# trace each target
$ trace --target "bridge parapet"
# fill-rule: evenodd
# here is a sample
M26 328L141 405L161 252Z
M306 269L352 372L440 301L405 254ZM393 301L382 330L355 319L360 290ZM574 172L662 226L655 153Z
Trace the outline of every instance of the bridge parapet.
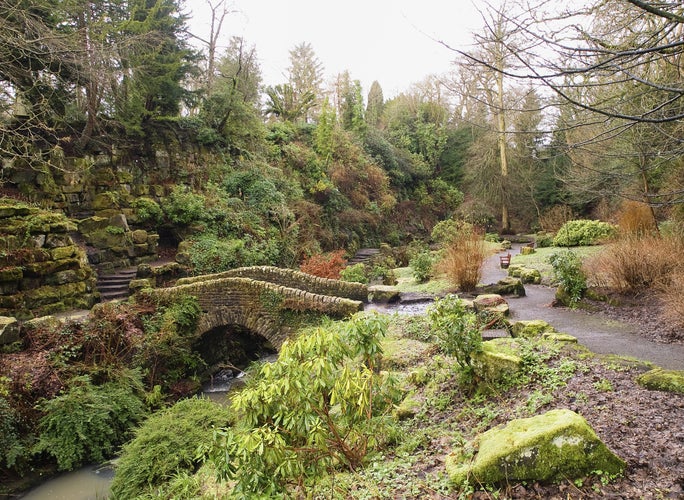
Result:
M181 285L209 280L234 277L242 277L276 284L292 288L306 290L315 294L338 297L342 297L367 303L369 292L368 286L364 284L317 277L297 270L270 266L253 266L234 269L220 273L178 279L177 285Z
M197 280L172 287L147 290L144 293L152 297L171 298L175 296L188 295L196 297L203 312L196 331L198 337L216 327L234 324L243 326L267 339L278 350L284 341L300 324L307 314L317 314L340 318L349 316L363 309L362 302L341 297L318 294L277 284L241 277L223 277L213 279Z

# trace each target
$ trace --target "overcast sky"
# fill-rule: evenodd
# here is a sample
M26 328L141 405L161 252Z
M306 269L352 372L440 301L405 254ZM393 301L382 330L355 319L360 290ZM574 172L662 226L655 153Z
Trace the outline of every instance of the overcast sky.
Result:
M301 42L309 42L324 67L326 81L344 70L349 70L352 78L360 80L366 93L374 80L378 80L386 98L396 95L430 74L441 74L449 70L454 55L435 40L442 40L453 46L463 47L471 42L471 33L482 24L476 8L470 0L229 0L233 11L225 20L222 35L224 42L231 36L241 36L248 42L255 45L260 60L264 84L273 85L286 82L286 69L289 65L289 50ZM205 0L187 0L185 10L191 13L190 29L199 36L208 38L210 17Z

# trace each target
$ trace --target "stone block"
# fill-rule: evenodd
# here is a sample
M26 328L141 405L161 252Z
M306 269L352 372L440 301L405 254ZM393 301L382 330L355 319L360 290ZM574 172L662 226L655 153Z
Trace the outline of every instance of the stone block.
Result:
M131 238L134 244L144 244L148 243L148 235L147 231L140 229L136 230L134 230L131 234Z
M518 373L522 366L521 348L516 340L508 338L496 338L491 340L483 342L481 350L473 354L472 359L473 369L478 376L487 381L494 382L508 379Z

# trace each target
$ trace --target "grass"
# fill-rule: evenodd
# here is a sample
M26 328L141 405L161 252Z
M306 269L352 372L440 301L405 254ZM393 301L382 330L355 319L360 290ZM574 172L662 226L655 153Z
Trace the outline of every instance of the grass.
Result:
M424 283L417 283L413 276L413 270L409 267L403 267L394 269L395 276L397 277L397 283L396 287L400 292L407 293L430 293L435 294L453 290L453 286L444 275L439 275Z
M528 268L537 269L542 274L542 283L550 283L553 279L553 269L549 261L549 257L555 253L569 251L576 254L583 260L600 252L603 247L596 244L596 246L572 247L568 248L552 247L537 248L534 253L526 255L518 254L513 256L511 260L511 264L518 264Z

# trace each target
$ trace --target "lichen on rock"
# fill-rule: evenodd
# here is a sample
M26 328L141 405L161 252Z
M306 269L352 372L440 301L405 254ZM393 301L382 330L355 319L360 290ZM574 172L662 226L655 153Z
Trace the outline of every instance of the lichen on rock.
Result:
M660 368L655 368L637 377L637 383L648 389L684 394L684 371L680 370L667 370Z

